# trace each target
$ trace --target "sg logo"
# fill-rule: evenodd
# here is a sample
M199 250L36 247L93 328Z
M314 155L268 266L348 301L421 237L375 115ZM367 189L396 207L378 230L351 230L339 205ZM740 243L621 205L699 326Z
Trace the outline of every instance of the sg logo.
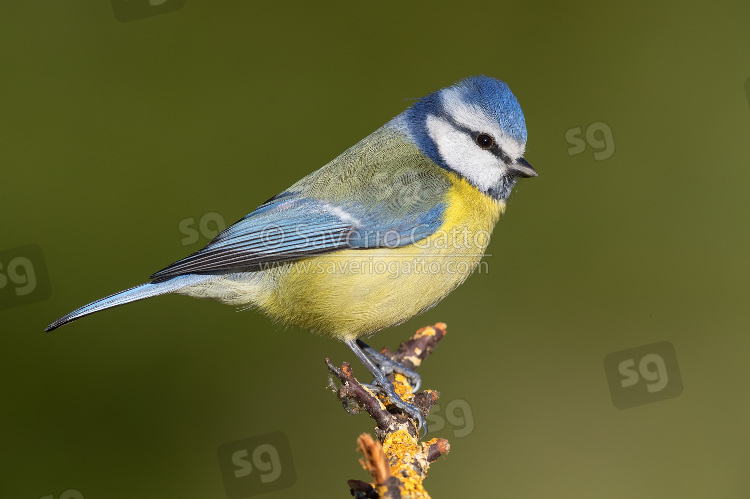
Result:
M29 245L0 252L0 310L46 299L51 293L45 260L41 248L36 245Z
M607 376L613 404L620 409L624 409L648 403L675 397L681 394L683 387L674 347L671 343L665 341L609 354L605 359L604 365Z
M431 409L428 418L428 427L431 432L440 432L446 425L446 419L453 428L453 437L460 438L470 435L474 429L474 421L470 405L465 399L455 399L448 402L445 408L445 419L441 414L441 408L440 404L435 404Z
M586 150L587 145L594 149L593 156L596 161L607 159L613 155L615 151L615 145L613 135L611 129L607 123L603 122L594 122L588 126L585 132L585 139L582 137L583 131L581 127L575 127L566 131L565 138L570 146L567 153L571 156L582 153Z
M119 22L127 22L177 10L184 6L185 0L111 0L115 17Z
M291 450L286 435L280 431L225 444L219 447L218 452L219 463L226 493L230 499L237 499L290 487L296 482L296 476L291 455Z
M179 232L185 236L180 239L183 246L191 245L199 241L201 235L210 241L226 228L225 220L221 214L214 212L209 212L200 217L196 227L196 219L193 217L183 219L178 224Z

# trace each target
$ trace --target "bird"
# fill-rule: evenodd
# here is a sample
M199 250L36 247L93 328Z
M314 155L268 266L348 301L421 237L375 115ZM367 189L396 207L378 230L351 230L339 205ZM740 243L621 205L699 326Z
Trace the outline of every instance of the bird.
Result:
M400 410L412 416L426 433L425 421L418 409L400 398L385 375L394 371L404 373L417 389L420 377L403 366L391 364L361 339L401 323L433 307L470 276L483 257L492 232L518 179L538 176L536 171L524 158L528 134L522 109L506 82L480 74L466 78L415 101L410 107L318 170L312 172L217 235L207 246L151 275L148 282L87 304L49 324L46 332L101 310L168 293L217 300L226 304L259 310L283 325L297 327L343 341L373 374L374 384Z

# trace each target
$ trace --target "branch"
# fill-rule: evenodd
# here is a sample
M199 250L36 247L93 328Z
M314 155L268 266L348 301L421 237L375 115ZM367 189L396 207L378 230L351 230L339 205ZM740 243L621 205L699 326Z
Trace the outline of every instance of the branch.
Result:
M400 412L390 413L388 397L373 392L354 377L351 365L344 363L338 368L325 358L329 372L340 380L341 385L336 392L348 413L355 414L364 410L375 420L377 441L365 433L357 438L358 448L365 456L359 461L372 477L372 483L349 479L348 484L353 496L358 499L430 499L422 484L427 475L430 464L449 451L450 445L447 440L435 438L420 444L418 435L417 422ZM381 353L411 369L417 368L434 350L436 345L446 335L446 325L442 322L419 330L407 341L401 344L395 353L384 347ZM393 374L389 376L399 396L418 407L425 418L440 395L435 390L426 390L413 394L411 386L405 377L400 374Z

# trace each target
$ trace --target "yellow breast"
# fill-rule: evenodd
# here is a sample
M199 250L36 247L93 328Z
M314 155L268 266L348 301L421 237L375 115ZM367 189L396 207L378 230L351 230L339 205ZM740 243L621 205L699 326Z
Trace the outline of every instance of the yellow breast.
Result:
M491 232L505 207L504 203L485 195L456 175L450 174L453 186L446 192L444 222L433 235L414 244L399 248L355 249L345 250L288 263L266 271L265 280L270 291L259 306L274 319L343 340L369 335L402 322L432 307L466 279L479 263L489 242Z

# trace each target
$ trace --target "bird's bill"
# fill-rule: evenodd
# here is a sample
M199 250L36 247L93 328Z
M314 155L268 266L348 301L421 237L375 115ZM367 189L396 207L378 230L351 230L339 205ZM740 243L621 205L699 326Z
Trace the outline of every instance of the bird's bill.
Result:
M534 168L523 158L519 158L514 164L510 165L511 171L515 173L519 177L525 178L534 177L538 176L538 175Z

